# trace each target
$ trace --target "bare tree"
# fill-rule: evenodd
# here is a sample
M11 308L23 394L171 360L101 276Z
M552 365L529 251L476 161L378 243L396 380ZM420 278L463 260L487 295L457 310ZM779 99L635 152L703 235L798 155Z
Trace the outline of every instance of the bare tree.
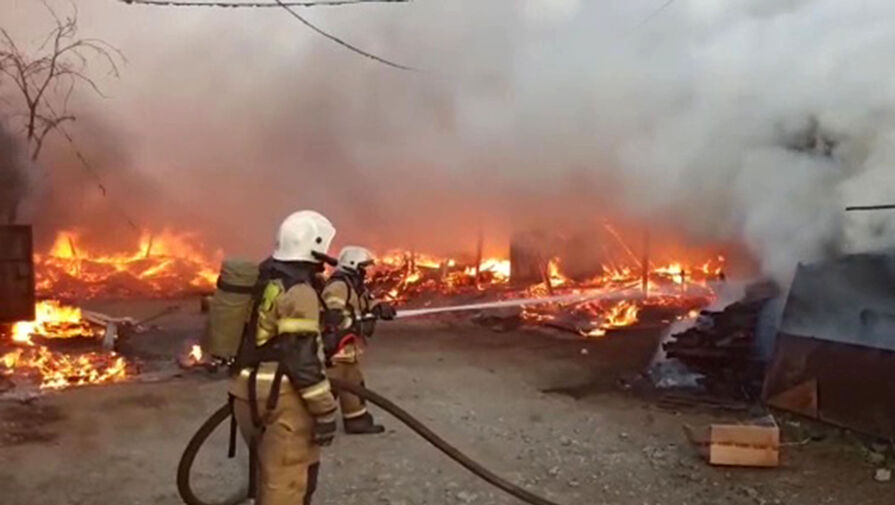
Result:
M76 116L69 111L70 98L79 87L86 87L103 97L101 89L87 73L88 65L96 59L105 65L109 74L118 77L120 64L124 61L123 55L114 47L99 39L80 38L78 34L78 14L76 6L72 2L70 15L62 17L44 0L43 4L52 18L54 26L33 53L16 43L6 28L0 26L0 86L14 89L12 95L18 98L19 104L4 102L11 110L7 116L25 136L29 157L33 161L38 159L47 137L51 132L59 131L69 138L62 125L67 122L76 120ZM17 201L8 213L10 223L16 219L18 205Z

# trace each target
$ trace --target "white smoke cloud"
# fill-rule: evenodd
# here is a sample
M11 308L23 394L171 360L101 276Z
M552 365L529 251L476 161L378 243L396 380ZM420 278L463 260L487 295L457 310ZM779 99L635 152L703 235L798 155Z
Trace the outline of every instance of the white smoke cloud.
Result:
M630 80L624 83L632 92L603 88L595 93L607 109L627 108L613 113L616 129L606 125L617 145L607 145L618 163L611 168L625 173L629 208L647 215L670 212L693 231L719 237L739 237L759 258L765 271L786 283L797 262L814 260L845 251L860 251L895 244L892 215L845 216L846 204L895 200L892 188L892 92L895 81L883 62L895 39L895 28L883 20L895 13L895 6L889 2L866 2L861 7L837 1L701 2L680 0L649 22L630 44L627 60L613 61ZM806 149L819 138L830 143L828 157L821 146ZM647 45L647 40L662 41L662 47ZM627 98L622 104L611 104L621 96ZM606 86L606 79L593 84Z
M578 12L581 4L581 0L525 0L523 4L525 17L530 21L536 23L542 22L551 23L565 21Z
M80 102L118 132L131 167L167 188L144 204L167 219L178 217L217 231L217 241L256 250L267 246L276 221L295 207L316 207L332 216L344 238L377 246L425 244L446 247L462 238L472 243L479 221L501 230L515 224L576 222L618 209L699 240L741 241L759 260L765 272L786 283L796 262L895 244L895 214L844 215L845 205L895 201L895 80L888 63L895 40L895 4L889 0L846 2L839 0L676 0L658 11L665 1L495 0L417 0L409 4L302 10L315 22L370 50L427 71L405 74L365 60L313 35L277 10L171 10L93 1L80 6L84 32L116 43L130 58L122 80L105 84L113 99ZM40 19L36 2L17 0L0 6L0 18Z

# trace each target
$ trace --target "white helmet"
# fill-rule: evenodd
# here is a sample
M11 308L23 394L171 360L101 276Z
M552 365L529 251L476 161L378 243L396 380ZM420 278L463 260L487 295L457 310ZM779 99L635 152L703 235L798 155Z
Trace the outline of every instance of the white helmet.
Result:
M335 260L328 256L327 252L336 233L335 229L329 220L317 212L309 210L303 210L294 213L287 217L281 224L278 232L276 246L272 255L273 259L281 261L299 261L335 263Z
M368 249L358 246L344 246L341 251L338 258L338 268L342 270L356 271L358 268L362 268L371 265L374 260L374 256Z

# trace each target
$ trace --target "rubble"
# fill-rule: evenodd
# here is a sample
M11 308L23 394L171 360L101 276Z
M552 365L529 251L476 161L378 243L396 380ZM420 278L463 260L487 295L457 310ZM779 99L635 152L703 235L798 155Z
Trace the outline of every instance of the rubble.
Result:
M690 371L701 376L689 378L707 391L750 400L759 397L764 377L765 364L757 352L756 329L761 311L767 302L779 295L779 290L772 283L762 283L750 286L742 300L729 305L720 311L702 310L692 327L674 335L661 346L668 358L676 359Z
M220 261L220 253L209 254L193 234L166 230L152 232L147 230L141 232L138 243L127 250L109 254L101 253L99 245L88 240L76 230L60 231L49 250L35 255L36 290L40 296L74 299L117 298L167 298L192 295L212 290L217 276L216 264Z
M708 305L715 297L715 289L723 276L724 257L718 256L699 263L650 264L650 268L644 269L640 260L621 253L612 263L593 262L589 270L580 264L567 265L564 256L520 246L519 240L511 244L510 259L486 258L441 257L409 251L393 250L379 257L369 276L368 284L376 297L387 299L408 309L439 305L445 298L488 301L594 293L623 295L614 300L564 303L547 303L518 310L479 313L474 321L498 331L507 331L523 325L546 327L585 337L601 337L611 330L629 328L644 322L652 327L662 327L692 310Z

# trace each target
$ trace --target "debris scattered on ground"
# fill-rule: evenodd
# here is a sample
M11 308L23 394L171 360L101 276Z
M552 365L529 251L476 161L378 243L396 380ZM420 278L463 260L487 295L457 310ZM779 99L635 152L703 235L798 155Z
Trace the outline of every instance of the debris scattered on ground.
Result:
M519 328L523 323L523 311L522 307L507 307L503 308L499 308L483 310L474 315L471 319L474 323L484 326L494 331L501 332L510 331Z
M881 483L890 482L892 477L892 471L887 468L880 468L875 471L874 480Z
M884 464L886 460L886 454L883 452L877 452L872 450L867 452L866 458L869 464L876 466Z
M694 408L697 407L713 411L742 412L746 412L753 406L744 402L722 398L704 394L691 394L684 391L677 391L664 394L658 398L657 405L661 408L671 409L675 410L688 407Z

